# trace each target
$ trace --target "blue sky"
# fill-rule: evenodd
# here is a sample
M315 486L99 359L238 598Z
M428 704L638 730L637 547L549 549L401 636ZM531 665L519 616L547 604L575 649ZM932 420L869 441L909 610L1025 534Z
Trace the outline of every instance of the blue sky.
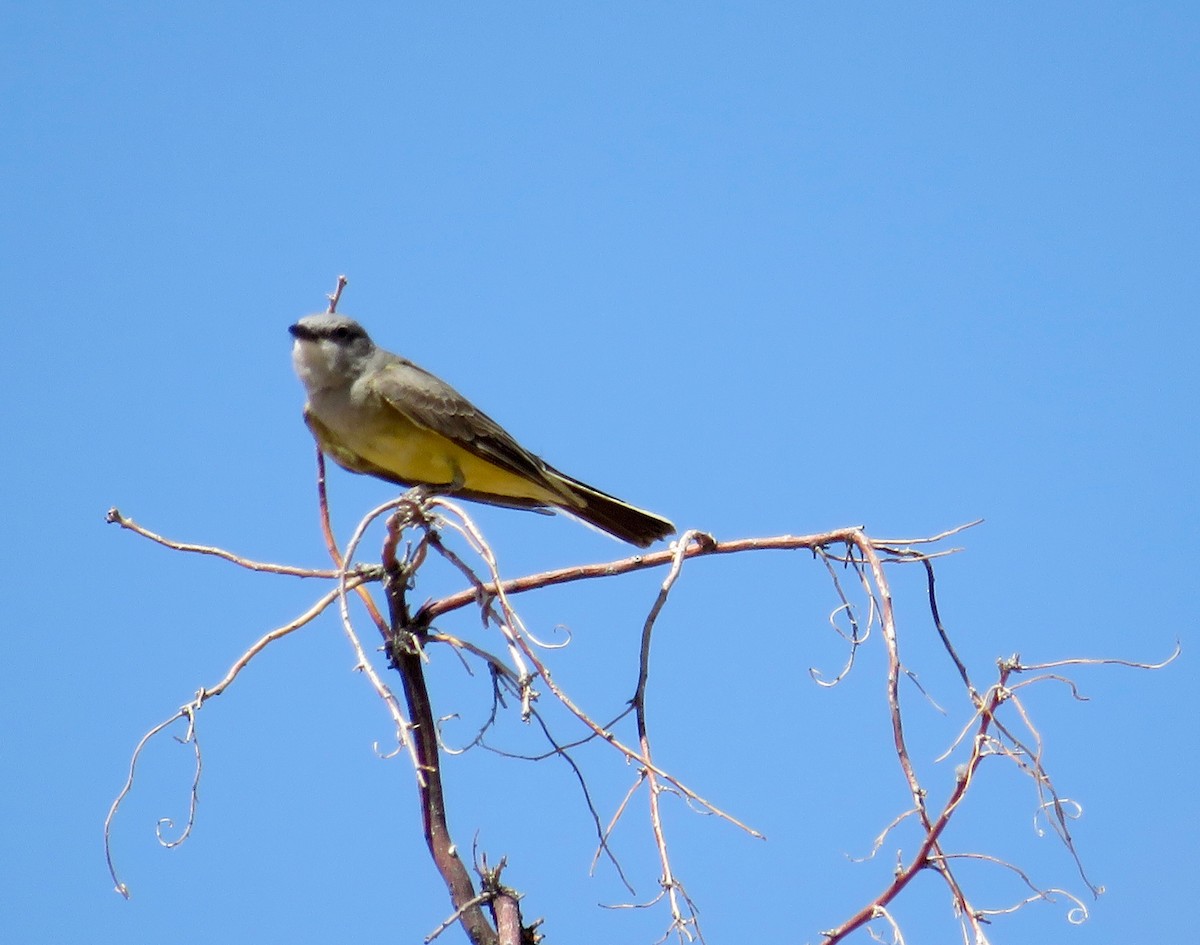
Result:
M449 912L421 840L410 771L373 753L388 726L332 616L275 646L199 718L206 760L195 836L173 852L155 845L155 819L184 815L190 753L166 738L152 746L114 837L130 903L113 894L104 866L100 827L138 737L222 673L251 641L309 606L316 585L171 553L102 523L112 504L156 531L262 558L321 567L311 456L285 328L349 275L343 306L382 342L446 378L557 467L675 520L728 538L864 525L875 535L921 536L984 517L939 569L942 615L982 682L999 656L1164 658L1180 639L1184 656L1158 675L1111 667L1074 672L1088 703L1050 685L1028 695L1058 789L1084 806L1074 832L1089 875L1108 889L1081 928L1045 904L996 921L993 941L1102 943L1177 937L1177 905L1198 887L1193 589L1200 536L1196 476L1200 16L1193 4L926 4L916 11L856 4L366 5L350 10L300 4L4 4L0 48L0 272L12 312L4 345L5 653L0 663L0 937L12 942L419 941ZM667 817L676 869L698 903L709 942L814 941L871 897L913 837L898 835L873 864L851 864L906 801L888 741L878 640L842 687L819 690L807 668L837 669L843 656L825 620L836 603L820 565L802 556L695 562L660 623L650 710L663 765L769 835L765 844L674 805ZM511 762L477 752L446 762L456 838L500 857L551 941L654 942L667 915L596 908L625 897L609 869L588 878L592 836L578 790L562 765ZM640 575L520 602L530 627L573 630L557 672L601 716L628 698L654 575ZM1085 890L1055 842L1037 836L1029 783L997 764L971 798L950 847L1011 857L1043 885ZM948 716L904 690L920 762L935 796L953 782L953 763L933 764L967 716L928 621L919 573L894 576L905 657ZM509 574L624 555L625 549L569 521L485 508L477 514ZM955 933L943 889L927 877L896 908L910 941L949 941ZM440 710L476 717L487 698L446 652L431 670ZM330 488L339 535L393 490L334 470ZM658 873L640 807L617 838L640 900L652 897ZM614 810L632 772L598 748L584 753L602 812ZM976 865L963 871L980 906L1003 907L1022 895L1008 877ZM508 721L507 744L530 749L537 740ZM429 575L426 594L454 586L448 574ZM443 629L483 634L465 615Z

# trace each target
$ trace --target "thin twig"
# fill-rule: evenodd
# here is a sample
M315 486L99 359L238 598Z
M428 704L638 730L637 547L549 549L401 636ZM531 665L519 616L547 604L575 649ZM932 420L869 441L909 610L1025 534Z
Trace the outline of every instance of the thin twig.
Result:
M348 278L344 275L337 276L337 282L335 290L332 294L327 295L328 303L327 313L331 314L335 313L343 291L348 286Z
M257 561L248 559L218 547L173 541L146 529L121 513L117 508L113 507L106 514L105 521L110 524L116 524L156 543L173 550L217 557L252 571L262 572L309 578L337 578L339 573L335 570L304 568ZM365 568L370 572L377 571L378 566Z

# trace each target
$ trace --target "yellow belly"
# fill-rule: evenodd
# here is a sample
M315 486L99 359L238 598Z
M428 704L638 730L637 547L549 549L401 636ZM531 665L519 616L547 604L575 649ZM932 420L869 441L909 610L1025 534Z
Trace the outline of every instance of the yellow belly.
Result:
M363 454L369 461L390 471L399 478L409 482L436 485L454 485L472 491L505 497L526 498L546 502L562 502L562 497L539 484L488 462L438 434L413 426L401 436L374 437Z
M412 423L398 413L389 418L386 430L365 431L357 429L344 436L337 435L309 414L309 422L323 450L342 466L354 472L378 475L382 472L409 485L451 486L492 496L533 500L538 503L563 505L565 496L536 482L495 465L479 457L441 435Z

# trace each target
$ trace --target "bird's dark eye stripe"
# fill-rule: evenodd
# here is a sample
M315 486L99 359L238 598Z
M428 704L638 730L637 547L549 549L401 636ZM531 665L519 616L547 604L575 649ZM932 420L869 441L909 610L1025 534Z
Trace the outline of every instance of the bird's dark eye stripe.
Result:
M300 323L291 326L289 330L294 337L309 341L316 341L322 338L329 338L342 344L358 338L365 337L365 333L360 327L353 325L342 325L313 327Z

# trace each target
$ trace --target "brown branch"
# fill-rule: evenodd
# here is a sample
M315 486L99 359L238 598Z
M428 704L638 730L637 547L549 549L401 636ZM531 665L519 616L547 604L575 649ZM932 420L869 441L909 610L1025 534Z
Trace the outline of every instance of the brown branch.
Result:
M321 531L329 554L337 569L332 576L344 582L347 573L344 561L333 533L329 511L326 486L326 467L323 453L318 445L316 449L318 503ZM356 592L366 608L373 622L385 640L388 635L387 626L378 608L366 588L356 588Z
M497 586L495 582L482 583L481 588L461 591L429 603L420 609L415 618L418 622L431 622L442 615L475 603L479 591L493 595L500 591L509 596L537 589L576 581L603 578L672 564L676 556L674 550L668 549L595 564L571 566L504 581ZM698 540L686 548L683 555L684 560L706 555L733 554L749 551L814 549L823 545L846 541L851 536L858 533L858 529L841 529L808 536L787 535L764 538L753 538L719 541L707 535L704 543Z
M419 645L405 600L405 592L409 574L402 570L390 570L384 580L390 616L388 649L391 663L401 677L409 718L412 723L412 737L421 773L418 788L425 839L432 858L446 885L461 925L473 945L501 945L501 939L482 909L471 878L458 853L449 831L442 783L439 749L432 705L425 679Z
M482 895L488 903L495 921L500 945L536 945L542 937L535 931L541 920L527 927L523 925L520 907L520 895L502 883L500 878L507 861L503 858L495 869L488 868L485 856L482 863L478 868L481 877Z
M929 824L925 837L907 866L899 870L887 888L847 921L835 929L823 932L827 945L840 941L879 915L879 910L887 907L921 870L933 866L930 855L935 855L940 863L944 863L944 854L936 852L938 843L954 812L961 802L984 755L988 742L987 733L993 721L994 713L1006 697L1006 684L1012 669L1002 664L998 681L988 692L979 713L980 723L974 739L972 754L957 778L955 787L936 820ZM943 876L950 876L948 870L941 870Z

